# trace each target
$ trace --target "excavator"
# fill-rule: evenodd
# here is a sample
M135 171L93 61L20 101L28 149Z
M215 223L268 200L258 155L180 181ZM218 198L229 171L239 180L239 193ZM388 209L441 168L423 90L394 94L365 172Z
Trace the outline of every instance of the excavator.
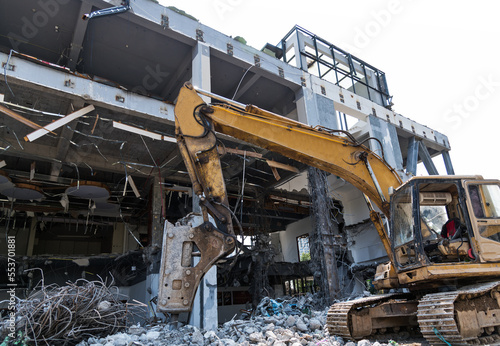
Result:
M380 294L333 304L328 312L326 326L331 334L354 340L407 330L420 332L430 344L464 345L500 343L500 180L485 180L480 176L435 176L415 177L403 182L398 173L379 156L363 145L347 132L318 126L313 127L250 105L245 105L196 88L187 82L181 89L175 107L176 135L178 145L192 183L193 193L199 199L204 223L198 226L167 223L165 228L157 310L175 315L190 311L196 290L203 276L215 262L233 252L237 242L233 225L234 215L230 209L221 166L217 134L223 134L280 154L343 178L362 192L370 209L370 215L390 261L378 266L373 283ZM210 104L203 102L202 95L212 100Z

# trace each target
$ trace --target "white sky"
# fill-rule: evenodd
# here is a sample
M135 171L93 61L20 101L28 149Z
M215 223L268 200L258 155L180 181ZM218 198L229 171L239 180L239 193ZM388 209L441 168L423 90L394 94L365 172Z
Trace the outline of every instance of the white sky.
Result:
M160 0L161 5L177 7L196 17L200 22L227 35L244 37L250 46L260 49L267 43L277 44L295 24L299 25L385 72L395 111L448 136L452 149L450 153L456 174L480 174L487 178L500 179L500 147L495 139L500 139L500 69L500 16L500 2L489 0L464 1L460 0L371 0L331 1L309 0L305 1L221 0ZM446 174L439 156L435 161L441 174Z

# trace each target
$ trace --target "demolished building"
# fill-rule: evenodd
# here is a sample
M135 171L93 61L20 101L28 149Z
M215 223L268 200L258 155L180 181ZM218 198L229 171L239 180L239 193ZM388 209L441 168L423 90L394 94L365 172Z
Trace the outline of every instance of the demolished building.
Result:
M392 111L392 100L384 72L297 25L276 45L268 44L260 51L210 28L191 17L148 0L137 0L120 7L102 0L49 0L0 3L0 12L6 16L0 24L0 58L3 76L0 82L1 131L0 174L0 253L7 254L9 236L15 238L16 294L21 297L34 288L43 275L32 268L42 268L45 282L60 284L80 278L111 277L128 297L148 304L155 315L164 224L199 212L174 136L174 106L179 89L187 80L204 90L244 104L250 104L310 125L345 131L384 157L404 180L417 173L417 164L420 160L429 174L438 174L431 158L442 155L448 175L453 173L447 136ZM226 136L219 136L224 148L222 162L230 204L244 231L237 239L245 245L239 256L232 256L209 272L200 287L195 310L189 322L203 328L231 319L234 315L255 306L262 296L298 295L307 292L322 292L326 303L364 289L364 280L372 275L376 264L387 260L376 230L368 221L370 214L361 192L342 179L317 170L283 156ZM9 286L6 264L0 277L4 297Z

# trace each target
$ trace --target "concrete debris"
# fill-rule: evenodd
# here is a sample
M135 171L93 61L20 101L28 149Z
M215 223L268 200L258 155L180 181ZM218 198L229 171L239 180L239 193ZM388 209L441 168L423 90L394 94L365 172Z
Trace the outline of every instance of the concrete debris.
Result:
M91 338L86 341L81 342L76 346L97 346L128 345L153 346L191 345L214 346L249 346L253 345L262 346L311 346L315 345L330 346L393 346L398 344L393 341L388 344L363 340L356 342L348 341L336 336L331 335L324 329L328 309L322 310L312 310L307 314L303 313L292 315L282 313L267 316L255 315L247 320L232 320L223 324L215 331L205 331L190 325L183 326L173 330L171 324L165 324L150 326L146 328L138 325L129 327L127 333L120 333L100 338ZM270 304L270 299L266 297L265 302Z
M395 341L387 344L365 340L354 343L330 334L325 328L328 309L318 310L310 309L307 301L312 297L304 296L299 299L295 298L278 302L268 298L263 299L249 320L234 319L225 323L216 330L205 331L190 325L182 326L173 330L171 323L142 326L138 324L126 327L122 324L118 325L118 321L111 323L107 321L105 326L113 327L108 335L103 330L91 329L103 315L99 316L99 310L111 313L117 310L117 300L108 294L106 285L95 282L86 282L83 288L92 290L97 295L82 305L91 306L96 315L90 316L88 311L84 326L77 327L73 324L70 330L74 335L78 330L83 330L78 341L67 330L59 333L67 338L53 337L50 344L58 345L69 344L80 346L164 346L187 345L210 346L230 346L234 345L249 346L253 345L264 346L270 345L277 346L310 346L314 345L331 346L375 346L398 345ZM60 300L69 308L68 302L76 298L68 293L85 293L75 286L64 289L64 294L58 290L49 293L45 287L45 298L57 293L59 298L69 298ZM30 306L45 306L47 311L52 310L47 302L37 301L36 305L33 301ZM30 322L35 326L48 328L50 324L45 325L40 322ZM47 339L48 334L44 334L42 339L37 336L37 340ZM78 300L83 301L88 295L84 294ZM10 344L14 340L7 340L6 346ZM274 311L265 307L275 307ZM53 329L58 324L52 323ZM35 315L36 309L31 312ZM290 314L283 312L287 310ZM98 287L99 291L95 292Z

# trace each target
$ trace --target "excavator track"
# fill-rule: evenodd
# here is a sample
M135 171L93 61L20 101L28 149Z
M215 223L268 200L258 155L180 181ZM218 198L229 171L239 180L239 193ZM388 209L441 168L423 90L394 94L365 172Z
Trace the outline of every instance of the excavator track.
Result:
M428 342L433 345L500 345L500 281L464 287L456 291L427 294L419 302L417 315L420 331Z
M398 332L401 327L409 327L417 325L416 316L417 301L406 299L407 294L394 293L392 294L387 294L372 296L334 304L328 311L326 325L331 335L335 335L354 340L368 337L374 334L384 334L387 332Z

